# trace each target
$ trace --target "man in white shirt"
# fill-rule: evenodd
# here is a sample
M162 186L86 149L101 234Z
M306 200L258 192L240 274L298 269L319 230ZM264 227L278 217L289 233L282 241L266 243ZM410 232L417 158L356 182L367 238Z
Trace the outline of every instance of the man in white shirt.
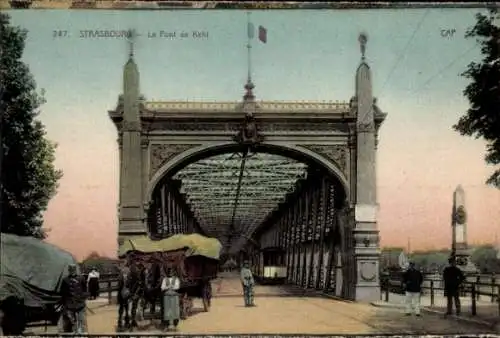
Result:
M180 289L180 280L175 274L173 269L169 268L167 271L167 275L162 281L161 287L161 291L164 292L163 297L163 308L162 321L167 331L172 321L175 329L176 329L178 325L180 317L180 304L179 295L176 291Z

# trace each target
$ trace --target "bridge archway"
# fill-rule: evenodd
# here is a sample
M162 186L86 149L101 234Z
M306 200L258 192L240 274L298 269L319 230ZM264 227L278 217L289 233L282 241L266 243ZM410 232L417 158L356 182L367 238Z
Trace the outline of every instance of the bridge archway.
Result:
M201 232L219 239L231 257L240 256L251 261L255 273L262 274L263 264L262 248L278 247L286 251L287 281L292 284L324 290L335 295L349 298L353 293L352 269L354 265L353 256L348 254L352 241L348 240L353 226L339 217L346 203L348 184L338 165L332 161L318 156L310 156L296 147L290 148L282 145L262 144L255 147L246 160L246 166L252 173L244 174L239 183L242 192L239 199L233 193L238 183L239 170L243 161L242 146L233 142L193 148L189 153L181 152L163 165L149 183L146 197L151 203L149 207L148 231L154 236L163 237L184 232ZM176 190L173 195L182 195L180 203L192 211L198 224L189 227L182 218L169 218L165 205L171 205L172 194L165 189ZM276 182L280 182L282 189L264 192L265 185L272 185L271 189L276 187ZM266 169L265 165L273 165L273 170ZM289 173L295 175L290 183ZM218 213L218 218L212 217L214 211ZM252 201L245 200L251 195ZM298 235L302 239L294 240ZM230 165L224 164L227 159ZM288 170L282 171L286 165Z
M120 158L119 242L128 236L147 234L152 216L150 204L160 184L165 186L165 180L186 166L209 156L232 152L280 154L299 161L309 163L321 172L320 178L295 187L298 193L290 194L284 206L264 220L264 225L255 233L259 244L270 242L286 246L292 274L286 278L297 284L298 269L302 269L300 274L308 277L301 280L303 286L313 288L327 288L321 278L321 252L317 252L315 243L330 239L342 259L342 297L360 300L378 300L380 295L379 282L379 239L377 223L376 176L375 166L378 131L386 116L379 108L372 94L370 69L364 57L366 38L361 38L363 56L355 75L355 95L347 102L302 102L256 101L252 91L254 87L249 78L243 101L229 102L204 102L148 101L140 94L138 68L131 55L124 68L124 90L115 109L108 113L117 127ZM161 212L175 218L175 232L201 231L201 226L179 192L170 191L168 208ZM341 192L332 205L336 211L333 220L328 221L324 206L329 204L328 193L332 187ZM336 224L328 234L322 229L316 239L317 222ZM250 239L247 244L247 252L252 256L252 247ZM329 266L337 264L330 259ZM167 185L174 186L172 179ZM312 247L307 250L308 240Z
M234 153L242 150L241 145L233 142L225 142L214 144L205 144L191 148L176 155L161 166L161 168L156 172L148 183L145 196L146 201L151 200L153 191L161 179L166 176L172 176L184 167L201 159L226 153ZM342 187L346 199L349 200L349 185L347 177L345 175L334 161L310 150L306 148L289 144L263 143L256 148L256 152L266 153L285 156L308 164L315 164L322 167L336 179L338 180Z

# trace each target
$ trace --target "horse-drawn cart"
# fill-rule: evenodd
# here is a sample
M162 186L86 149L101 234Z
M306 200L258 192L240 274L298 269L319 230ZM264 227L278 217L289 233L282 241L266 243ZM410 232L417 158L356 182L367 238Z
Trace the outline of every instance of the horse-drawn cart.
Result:
M160 240L154 240L145 236L127 238L120 247L120 257L125 258L131 264L141 263L158 267L164 274L167 268L173 268L182 283L178 292L180 296L181 317L184 319L191 315L193 307L193 298L199 298L203 300L204 310L208 312L211 304L211 281L217 277L219 257L222 246L217 239L205 237L198 234L191 234L187 235L176 235Z

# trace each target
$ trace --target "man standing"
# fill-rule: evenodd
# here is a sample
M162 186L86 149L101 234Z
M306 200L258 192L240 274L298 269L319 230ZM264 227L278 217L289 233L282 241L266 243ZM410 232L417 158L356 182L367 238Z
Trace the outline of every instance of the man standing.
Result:
M460 316L461 308L459 296L460 287L464 281L465 277L463 273L455 264L455 260L452 256L449 260L449 266L445 268L443 272L444 290L445 295L447 299L447 310L446 315L452 315L453 300L455 302L456 314Z
M82 276L78 274L76 265L72 264L68 268L69 275L63 279L61 286L61 297L63 309L63 322L66 322L66 329L71 324L72 331L81 334L85 332L85 324L86 292L87 294L86 286L86 282Z
M241 270L240 276L243 288L244 297L245 305L246 307L255 306L254 303L254 293L253 295L254 280L253 275L249 267L249 262L245 261Z
M169 328L171 322L173 322L174 328L175 330L178 325L180 317L180 304L179 295L176 291L180 289L180 281L178 277L174 275L174 270L170 268L167 271L167 275L162 281L161 285L161 289L164 293L163 298L163 306L162 321L165 326L165 330Z
M416 316L420 316L420 306L421 286L423 282L423 276L421 272L415 268L414 262L409 262L409 268L403 273L403 283L405 287L406 297L406 315L411 315L413 311L416 315Z

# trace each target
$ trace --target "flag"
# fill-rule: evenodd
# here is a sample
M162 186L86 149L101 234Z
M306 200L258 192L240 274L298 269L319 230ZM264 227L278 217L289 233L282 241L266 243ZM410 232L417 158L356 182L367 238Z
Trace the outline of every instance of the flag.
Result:
M264 43L267 43L267 31L263 26L259 26L259 36L258 36L260 41Z
M248 37L249 39L253 39L254 37L254 33L255 29L253 23L249 22L248 23L247 29L248 33Z

